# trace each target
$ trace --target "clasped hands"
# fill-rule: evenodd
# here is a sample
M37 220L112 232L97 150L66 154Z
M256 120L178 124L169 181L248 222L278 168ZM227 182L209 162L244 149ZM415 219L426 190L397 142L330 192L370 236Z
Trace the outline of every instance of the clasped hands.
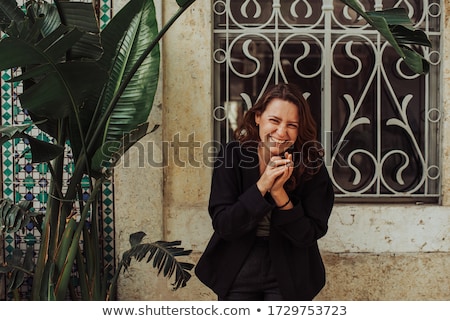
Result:
M292 154L286 152L284 153L285 159L280 156L272 156L269 161L265 168L261 167L263 170L259 180L256 184L263 196L269 191L274 200L278 206L285 203L289 199L284 187L285 182L289 179L293 172L294 166L292 158Z

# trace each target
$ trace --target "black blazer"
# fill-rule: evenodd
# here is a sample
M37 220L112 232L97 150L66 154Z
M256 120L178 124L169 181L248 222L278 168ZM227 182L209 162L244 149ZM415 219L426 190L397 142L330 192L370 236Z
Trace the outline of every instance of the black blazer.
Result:
M255 184L260 177L257 151L256 148L244 148L237 142L231 142L219 153L213 173L209 205L208 209L211 217L214 232L204 252L196 266L195 273L202 282L220 296L226 295L249 252L255 240L257 223L270 211L272 210L269 247L275 273L279 283L281 293L285 300L312 300L325 285L325 270L318 247L317 240L326 234L328 227L328 221L334 201L334 194L332 184L324 165L312 179L300 183L294 191L288 193L295 208L288 210L278 210L269 194L263 197Z

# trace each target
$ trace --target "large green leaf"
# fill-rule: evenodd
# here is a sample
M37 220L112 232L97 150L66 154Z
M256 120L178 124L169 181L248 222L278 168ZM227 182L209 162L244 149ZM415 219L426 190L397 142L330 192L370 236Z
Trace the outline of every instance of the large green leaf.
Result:
M88 3L76 1L69 1L57 0L55 3L63 24L70 27L75 27L84 32L81 37L70 49L68 56L69 60L85 61L86 59L91 60L96 60L100 58L103 52L101 43L99 22L95 10L93 3ZM78 112L73 110L69 116L68 133L75 161L77 161L79 154L83 147L83 142L90 125L94 120L94 114L101 88L103 87L107 77L100 79L91 79L85 78L82 80L88 83L92 81L92 86L97 90L92 90ZM105 68L100 67L104 75L107 74Z
M108 141L103 144L97 151L94 155L92 159L92 170L99 173L105 168L109 169L115 167L120 160L123 155L139 140L149 133L150 133L157 129L160 126L156 125L150 132L147 132L148 127L149 123L143 123L134 130L124 135L120 141Z
M32 157L32 162L34 163L47 162L52 160L63 153L65 147L58 145L52 144L38 139L25 133L34 124L30 123L30 124L15 125L9 126L0 126L0 145L11 139L19 138L27 140L30 146Z
M70 50L70 59L87 58L95 60L99 59L103 52L100 39L100 28L93 3L66 1L54 1L59 11L59 16L61 19L63 24L70 27L75 27L85 32L80 39Z
M155 95L158 82L160 62L159 46L157 45L140 66L128 85L111 114L109 122L105 132L105 141L113 141L122 139L123 134L131 131L138 127L139 124L146 122L150 113ZM118 88L121 84L136 62L158 34L158 29L155 8L152 1L140 0L132 0L130 6L138 10L131 21L117 49L117 54L114 59L111 70L110 80L107 84L105 98L103 105L102 112L106 112L109 103L116 93ZM119 20L129 11L125 9L116 17ZM105 33L108 32L105 28Z
M6 32L6 30L10 25L12 21L22 21L25 19L25 15L21 9L17 7L17 4L15 0L1 0L0 3L0 30L4 32Z
M345 4L354 10L360 15L384 37L392 46L397 53L405 62L412 71L418 74L423 74L429 72L429 64L427 60L416 51L406 45L415 45L431 47L431 43L425 33L420 30L413 30L413 26L406 12L403 8L398 8L376 11L365 12L357 0L340 0Z
M27 12L26 16L21 9L17 7L14 8L15 2L14 0L4 0L0 4L0 19L4 18L4 22L1 23L2 30L9 36L19 38L25 41L32 43L36 42L41 36L45 37L55 30L61 23L58 13L54 5L47 2L39 1L31 1L27 3Z
M104 66L110 70L110 78L105 88L104 95L101 99L101 110L100 117L108 119L101 137L93 137L100 139L99 144L95 149L106 149L100 145L112 142L121 142L124 136L146 122L152 107L158 83L160 60L159 46L157 44L141 64L131 79L127 79L136 64L156 37L158 32L155 8L152 1L138 0L132 0L115 16L102 33L102 41L104 49L104 54L100 62ZM92 167L97 168L103 163L107 162L110 155L105 155L103 159L97 157ZM127 82L123 93L119 93L120 86ZM115 101L118 94L120 94L120 98Z
M35 84L26 89L20 97L22 107L39 116L50 119L56 119L67 117L72 111L77 109L90 93L104 81L106 75L95 62L72 62L60 63L61 58L71 46L80 39L83 33L79 30L61 25L60 27L36 44L29 43L18 38L9 37L0 41L0 70L5 69L33 65L34 67L25 71L22 75L13 79L13 81L32 80Z
M47 2L38 2L32 1L27 7L27 15L33 22L39 19L44 20L40 29L42 37L45 37L50 34L56 29L58 28L61 23L61 19L55 6Z

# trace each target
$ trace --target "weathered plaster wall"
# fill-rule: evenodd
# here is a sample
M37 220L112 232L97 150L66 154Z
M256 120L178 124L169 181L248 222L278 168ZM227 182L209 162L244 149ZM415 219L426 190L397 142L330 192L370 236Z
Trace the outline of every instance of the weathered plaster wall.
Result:
M437 252L433 253L422 253L417 252L413 253L325 253L324 262L327 268L328 281L325 287L315 299L323 301L331 300L360 301L435 301L439 300L446 301L450 299L450 289L448 272L450 268L450 257L448 253Z
M197 0L168 33L163 41L163 68L162 95L152 119L162 120L163 130L151 135L146 139L173 143L163 154L169 165L162 168L124 168L116 173L116 223L119 253L126 247L128 233L138 230L145 230L153 241L161 236L168 240L181 239L185 247L195 250L190 259L195 264L212 231L206 209L209 189L211 169L207 161L208 151L205 147L212 138L211 93L211 0ZM445 70L443 75L444 109L442 128L443 140L442 205L400 205L336 204L331 218L329 232L320 242L328 274L327 285L316 299L321 300L450 300L450 161L450 118L450 5L446 3L444 52ZM120 300L215 300L215 296L194 277L185 288L175 292L170 291L170 282L156 276L148 264L133 264L129 272L121 277ZM175 1L158 1L165 21L176 11Z
M195 250L190 259L192 263L196 263L198 252L203 249L209 234L210 224L206 209L211 171L208 145L212 136L211 95L211 21L210 2L206 0L197 0L168 31L162 42L162 74L159 85L160 93L150 116L150 122L164 125L159 130L142 139L142 150L131 150L132 165L126 168L120 167L115 170L116 250L118 256L128 248L128 237L130 233L141 230L148 234L147 241L166 240L182 240L184 247ZM120 300L200 300L205 289L194 277L189 287L175 292L171 291L170 281L157 276L150 264L134 262L128 272L120 277L118 294ZM176 1L156 0L155 4L160 11L160 24L170 19L178 8ZM167 162L160 166L151 166L152 159L158 162L162 160ZM115 2L116 11L126 1ZM135 158L143 159L144 167L136 163ZM152 153L149 147L153 147Z
M161 143L163 135L161 129L144 137L131 148L124 156L115 170L114 181L115 234L116 238L115 249L117 257L121 256L123 252L129 249L129 235L135 232L142 231L147 234L146 240L150 242L163 239L164 224L163 215L163 167L152 165L162 160ZM157 282L161 282L160 278L147 277L147 273L152 267L147 264L134 264L131 268L129 273L122 274L119 280L119 300L142 300L144 295L155 295L152 289L156 289L159 287ZM162 123L162 82L163 74L161 70L158 90L149 119L149 128ZM113 3L114 12L119 11L128 0L118 0ZM157 15L161 18L161 3L155 1Z

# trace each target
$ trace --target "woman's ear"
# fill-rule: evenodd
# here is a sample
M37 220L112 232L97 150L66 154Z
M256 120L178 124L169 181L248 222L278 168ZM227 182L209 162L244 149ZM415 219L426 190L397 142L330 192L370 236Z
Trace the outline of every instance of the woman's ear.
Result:
M260 113L255 113L255 120L256 126L259 126L260 121L261 117Z

